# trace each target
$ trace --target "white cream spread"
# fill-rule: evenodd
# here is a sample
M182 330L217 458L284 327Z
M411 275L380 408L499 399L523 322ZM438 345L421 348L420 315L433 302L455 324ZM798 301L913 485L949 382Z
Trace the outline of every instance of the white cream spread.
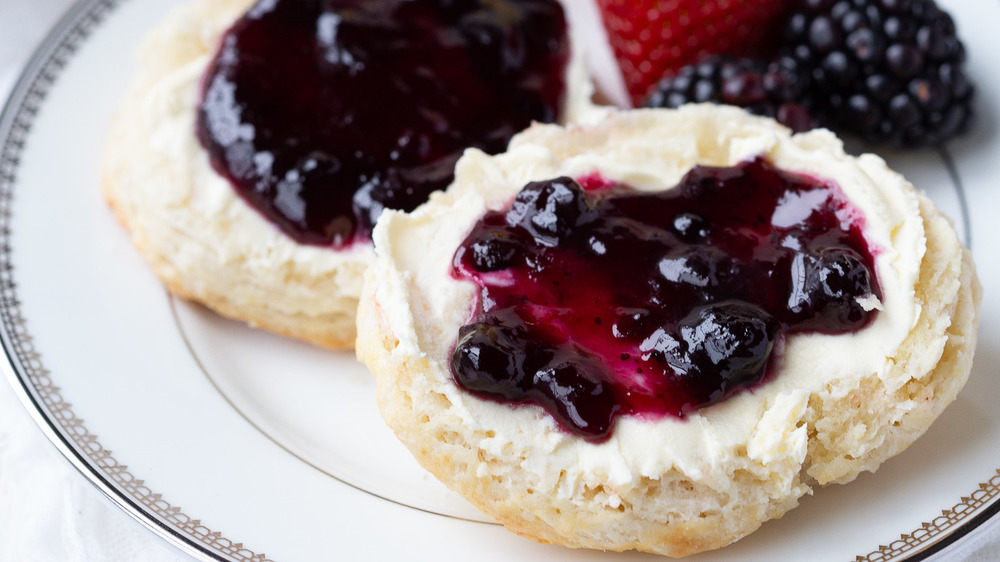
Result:
M493 157L469 150L458 164L455 184L412 214L388 213L373 233L379 259L373 273L385 281L374 295L398 344L394 354L424 354L432 367L415 391L444 394L453 405L450 411L471 429L492 432L477 445L489 453L517 459L518 451L529 451L520 467L537 475L540 482L567 498L592 482L622 487L675 470L723 490L730 485L734 455L775 467L790 486L806 455L807 441L802 419L809 396L842 396L875 372L890 390L906 383L913 373L927 373L938 361L934 354L908 372L894 374L889 368L894 353L913 328L920 311L912 299L926 242L916 191L877 156L850 157L833 134L822 129L794 136L771 121L750 116L735 108L690 105L678 111L646 110L615 114L593 127L537 126L516 137L507 153ZM486 209L503 209L526 182L566 175L577 178L594 172L645 191L673 187L694 164L728 166L761 155L782 169L836 182L865 219L864 234L875 251L875 268L884 298L868 305L882 309L872 324L858 333L839 335L802 334L789 336L781 354L780 372L768 383L701 410L685 420L620 417L611 438L597 445L561 431L540 407L501 404L475 398L454 385L449 373L450 351L461 325L469 319L475 286L449 276L454 251ZM609 506L617 501L612 493L607 496Z

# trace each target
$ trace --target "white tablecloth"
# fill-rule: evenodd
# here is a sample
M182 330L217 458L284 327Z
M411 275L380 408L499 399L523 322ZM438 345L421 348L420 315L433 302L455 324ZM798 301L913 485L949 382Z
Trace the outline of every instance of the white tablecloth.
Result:
M70 465L44 437L7 384L0 382L0 562L41 561L100 561L191 562L191 558L176 550L118 509ZM18 74L20 66L53 23L72 1L68 0L0 0L0 99L4 99ZM1000 561L1000 522L995 521L941 555L937 559L977 562Z

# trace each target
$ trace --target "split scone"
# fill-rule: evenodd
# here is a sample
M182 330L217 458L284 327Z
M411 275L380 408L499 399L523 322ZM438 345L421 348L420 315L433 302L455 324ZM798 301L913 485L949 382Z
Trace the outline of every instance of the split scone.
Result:
M373 257L369 231L383 208L411 209L451 181L454 162L469 145L494 153L504 150L510 137L533 122L572 121L595 109L590 103L591 88L579 54L571 51L564 13L556 0L449 3L389 0L324 3L296 1L199 0L171 14L138 49L139 68L110 131L103 178L107 199L169 291L250 324L332 348L349 348L355 340L355 315L362 273Z
M876 155L846 156L837 137L822 129L794 136L772 121L726 107L687 106L680 109L622 112L591 126L536 125L515 138L507 152L493 157L471 150L460 159L452 186L412 213L387 212L373 231L377 257L366 276L358 316L357 352L376 377L381 414L418 461L439 479L514 532L545 543L615 551L634 549L678 557L725 546L792 508L814 486L851 481L912 444L955 397L969 375L975 343L980 290L970 258L946 217Z

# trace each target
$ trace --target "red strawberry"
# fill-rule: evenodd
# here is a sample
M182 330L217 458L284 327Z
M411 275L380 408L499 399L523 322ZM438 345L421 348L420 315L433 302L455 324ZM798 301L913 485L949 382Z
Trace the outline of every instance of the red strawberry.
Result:
M783 13L791 0L597 0L612 47L634 104L639 105L657 82L682 67L710 54L759 55L774 47L779 39Z

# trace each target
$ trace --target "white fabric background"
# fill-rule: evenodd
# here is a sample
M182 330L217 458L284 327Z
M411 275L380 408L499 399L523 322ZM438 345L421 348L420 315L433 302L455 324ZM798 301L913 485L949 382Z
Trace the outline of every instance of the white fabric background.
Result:
M44 437L7 384L0 382L0 562L39 561L110 561L191 562L191 558L178 551L143 527L117 508L71 466ZM17 76L21 65L52 24L70 4L70 0L0 0L0 100L4 99ZM965 560L971 562L1000 561L1000 521L996 520L934 560Z

